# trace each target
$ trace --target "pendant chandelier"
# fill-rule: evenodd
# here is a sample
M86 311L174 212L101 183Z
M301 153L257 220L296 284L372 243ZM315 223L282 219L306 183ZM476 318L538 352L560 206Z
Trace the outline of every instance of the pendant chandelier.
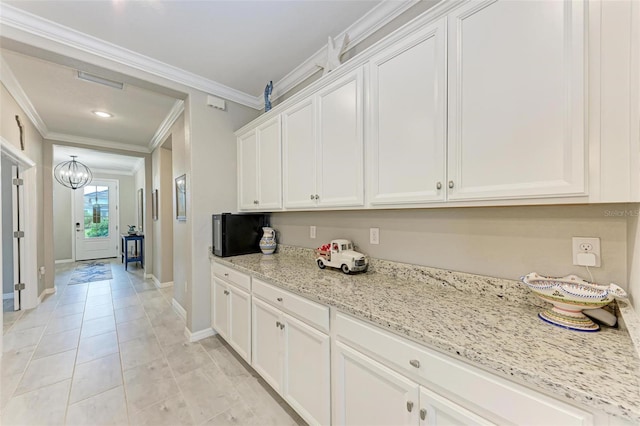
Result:
M76 161L77 156L71 155L72 160L70 161L63 162L57 165L54 170L54 176L57 181L64 186L74 190L83 187L92 181L92 174L89 168L81 162Z

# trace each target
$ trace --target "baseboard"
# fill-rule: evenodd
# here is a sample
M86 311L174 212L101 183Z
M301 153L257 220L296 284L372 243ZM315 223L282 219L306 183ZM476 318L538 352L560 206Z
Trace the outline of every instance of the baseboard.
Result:
M55 260L55 264L72 263L75 261L72 259L61 259L59 260Z
M214 330L210 327L196 332L191 332L186 326L184 332L184 333L189 342L195 342L214 335L216 334Z
M3 300L8 299L14 298L14 293L12 292L10 293L4 293L2 298Z
M54 294L56 291L56 289L55 288L48 288L44 289L38 298L38 303L42 303L43 300L46 295L50 294Z
M158 289L165 288L169 287L173 285L173 281L161 283L153 274L145 274L145 277L153 280L154 284Z
M172 306L174 310L178 315L178 316L186 322L187 312L175 298L173 298L172 301Z

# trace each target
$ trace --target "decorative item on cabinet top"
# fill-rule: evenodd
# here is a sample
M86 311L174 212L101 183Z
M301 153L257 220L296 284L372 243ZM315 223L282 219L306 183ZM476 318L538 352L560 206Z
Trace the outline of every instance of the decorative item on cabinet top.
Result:
M323 269L327 266L341 269L343 273L348 274L352 272L366 272L368 268L368 259L365 255L354 250L354 245L350 240L342 239L335 239L315 250L316 256L316 262L319 268Z
M271 97L273 89L273 82L271 81L265 86L264 95L265 106L264 111L266 112L270 111L272 107L271 101Z
M521 277L521 281L531 289L540 299L553 304L553 307L538 314L539 318L548 323L571 330L587 332L595 332L600 330L600 326L582 313L582 309L596 309L606 306L616 298L626 298L627 294L622 288L612 283L606 286L588 282L575 275L570 275L558 278L541 276L533 272L525 276Z

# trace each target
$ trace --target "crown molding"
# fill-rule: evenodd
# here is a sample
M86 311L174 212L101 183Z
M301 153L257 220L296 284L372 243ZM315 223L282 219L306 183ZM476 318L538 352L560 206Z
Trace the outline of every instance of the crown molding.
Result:
M135 145L99 139L84 137L80 136L60 133L50 132L44 138L49 140L65 142L84 145L128 151L139 153L149 154L150 152L148 148L144 146Z
M135 52L40 17L4 3L0 3L0 25L50 40L59 44L86 52L184 85L203 92L216 95L237 103L257 109L262 108L262 101L256 97L214 81ZM7 33L3 28L2 32Z
M0 74L0 80L35 127L43 138L48 132L47 126L41 118L24 90L16 78L13 72L1 54L0 56L0 68L2 71Z
M156 131L149 144L149 149L152 153L166 138L171 128L175 122L184 111L184 100L177 100L174 104L172 108L165 118Z
M414 0L396 1L384 0L354 23L335 37L336 41L348 34L347 43L345 47L345 52L351 49L404 12L419 2L421 0ZM322 63L326 55L327 49L326 43L324 46L302 63L274 84L272 99L277 99L314 74L319 71L318 63ZM263 95L257 95L257 102L263 103Z

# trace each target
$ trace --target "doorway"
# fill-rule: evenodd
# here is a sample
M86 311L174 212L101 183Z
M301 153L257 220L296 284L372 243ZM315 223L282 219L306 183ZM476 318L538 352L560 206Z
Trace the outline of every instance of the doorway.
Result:
M75 233L75 260L86 260L116 257L117 253L119 240L117 231L119 228L117 211L118 189L118 184L117 180L94 179L90 184L74 191L73 226Z

